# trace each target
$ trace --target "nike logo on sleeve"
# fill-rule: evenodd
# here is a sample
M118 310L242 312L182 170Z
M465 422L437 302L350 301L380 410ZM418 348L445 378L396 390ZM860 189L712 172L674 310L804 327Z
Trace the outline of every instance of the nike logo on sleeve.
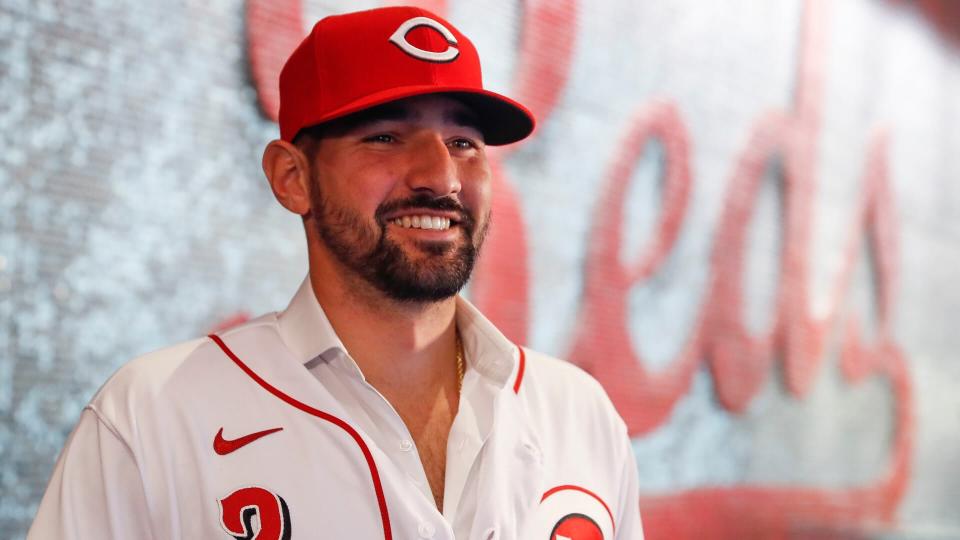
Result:
M226 455L239 449L263 437L283 430L282 426L253 433L234 439L230 440L223 438L223 429L221 426L214 439L213 444L213 448L216 453L220 455Z

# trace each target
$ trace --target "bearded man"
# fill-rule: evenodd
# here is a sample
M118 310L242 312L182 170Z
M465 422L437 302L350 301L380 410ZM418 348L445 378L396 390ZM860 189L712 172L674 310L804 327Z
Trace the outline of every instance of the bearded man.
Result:
M533 131L534 118L521 104L482 88L478 54L468 39L445 20L420 8L392 7L321 19L288 60L280 76L280 138L266 146L262 167L279 204L301 217L306 235L310 272L288 307L229 330L142 356L122 367L87 405L58 462L28 538L283 539L296 538L581 539L641 539L636 466L625 426L597 382L571 364L513 345L459 293L469 278L490 223L492 192L487 147L520 141Z

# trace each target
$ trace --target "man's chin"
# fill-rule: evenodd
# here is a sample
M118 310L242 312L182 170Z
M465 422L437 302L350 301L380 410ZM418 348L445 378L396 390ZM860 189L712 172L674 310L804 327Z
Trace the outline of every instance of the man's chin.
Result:
M408 238L398 239L388 237L389 241L397 247L412 264L429 264L439 258L450 259L457 257L467 246L467 241L461 237L453 238L441 238L435 239L425 238L412 239Z
M388 275L381 275L379 280L381 290L394 299L413 302L432 302L449 298L457 294L465 285L473 269L472 259L455 250L450 250L441 255L421 254L415 257L407 257L402 266L396 266L390 270Z
M456 279L450 280L437 280L435 275L431 280L425 276L417 276L423 279L393 279L383 293L393 300L414 304L419 303L432 303L448 299L456 295L466 283Z

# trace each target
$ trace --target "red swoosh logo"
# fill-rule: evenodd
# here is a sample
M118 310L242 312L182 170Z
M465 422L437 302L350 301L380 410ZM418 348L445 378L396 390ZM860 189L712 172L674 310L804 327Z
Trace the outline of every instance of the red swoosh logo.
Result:
M213 444L213 448L216 453L220 455L226 455L239 449L248 444L260 438L283 430L282 427L264 430L246 435L242 437L230 440L222 438L223 429L221 426L214 439Z

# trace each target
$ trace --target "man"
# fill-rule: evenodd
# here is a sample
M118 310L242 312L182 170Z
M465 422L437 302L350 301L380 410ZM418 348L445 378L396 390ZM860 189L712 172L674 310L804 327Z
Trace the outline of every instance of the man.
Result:
M514 345L458 293L468 279L490 223L491 177L485 147L518 141L533 131L533 116L519 104L482 88L479 60L471 42L446 21L421 9L396 7L330 17L319 22L286 63L280 78L280 139L267 145L262 166L278 202L304 220L310 273L287 309L223 332L140 357L119 370L86 407L57 464L28 538L227 538L269 540L286 538L641 539L635 464L624 424L597 383L576 367Z

